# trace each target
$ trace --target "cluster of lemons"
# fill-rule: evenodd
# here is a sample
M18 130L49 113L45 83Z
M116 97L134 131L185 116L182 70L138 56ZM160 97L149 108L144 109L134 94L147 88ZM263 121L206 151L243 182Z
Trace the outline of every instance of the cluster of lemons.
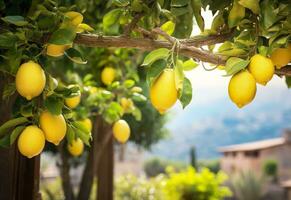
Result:
M69 23L68 25L66 19L61 26L65 26L69 25L69 26L74 28L77 34L85 31L93 31L94 29L88 25L84 23L82 23L83 21L83 15L77 12L73 11L70 11L65 13L65 18L67 18ZM71 45L73 44L61 45L51 44L47 44L46 53L46 54L50 56L55 57L63 56L65 51L73 46Z
M125 120L120 119L113 124L113 134L116 140L120 142L121 143L126 143L130 136L130 128L128 124ZM101 82L107 86L109 85L115 80L116 76L116 71L113 67L109 66L108 66L104 68L101 73ZM127 112L133 105L132 99L123 97L124 98L121 98L120 102L124 112ZM133 87L136 88L138 87Z
M239 108L241 108L251 102L254 98L256 94L256 83L263 85L266 85L272 78L275 72L275 68L280 69L288 64L291 60L291 45L289 45L288 48L279 48L275 49L269 58L258 54L254 55L250 60L249 66L246 69L239 72L232 76L231 81L230 79L228 90L230 98ZM150 88L150 99L153 106L162 114L174 105L178 98L178 92L175 85L175 74L173 69L167 68L160 75L153 83Z
M33 157L41 153L43 149L45 144L45 140L54 144L57 145L62 141L66 133L67 129L67 125L64 116L61 114L57 115L51 114L48 110L44 110L40 113L39 120L39 126L34 125L30 125L25 128L20 135L18 139L18 147L20 152L25 156L29 158ZM44 71L40 65L32 61L28 61L20 66L17 72L15 81L16 83L16 88L19 94L29 100L40 95L44 89L46 82L46 77ZM74 141L68 145L69 152L73 155L80 155L83 151L83 142L78 138ZM75 108L79 103L81 98L81 94L70 98L65 99L66 105L70 108ZM84 126L90 130L92 125L90 120L86 119L84 122Z
M279 69L287 65L291 60L291 45L289 45L288 48L279 48L274 50L270 57L270 58L257 54L251 57L249 65L247 69L243 70L232 76L229 83L228 90L229 96L232 101L240 108L250 103L254 98L256 94L256 83L263 85L266 85L272 78L275 72L275 68Z

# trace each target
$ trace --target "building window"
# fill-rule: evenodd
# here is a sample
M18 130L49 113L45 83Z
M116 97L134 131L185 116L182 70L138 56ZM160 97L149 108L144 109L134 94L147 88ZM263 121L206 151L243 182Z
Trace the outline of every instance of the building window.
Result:
M248 151L244 153L246 157L252 157L256 158L259 157L259 151Z
M232 156L235 157L236 156L236 152L232 152Z

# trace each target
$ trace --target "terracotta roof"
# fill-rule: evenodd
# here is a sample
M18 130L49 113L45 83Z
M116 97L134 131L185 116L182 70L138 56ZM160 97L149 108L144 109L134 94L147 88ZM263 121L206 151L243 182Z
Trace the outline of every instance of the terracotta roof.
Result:
M221 152L228 152L245 151L249 151L265 149L282 145L285 143L285 139L283 137L281 138L276 138L272 139L264 140L253 142L240 144L228 146L222 147L218 149L220 153Z

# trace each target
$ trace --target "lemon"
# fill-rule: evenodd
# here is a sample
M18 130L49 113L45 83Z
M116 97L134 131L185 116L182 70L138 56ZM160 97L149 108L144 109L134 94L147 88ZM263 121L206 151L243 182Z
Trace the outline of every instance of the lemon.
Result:
M67 148L71 155L76 156L76 157L82 154L84 149L84 145L81 139L80 138L76 138L78 139L72 141L72 143L67 145Z
M46 54L50 56L55 57L63 56L65 51L66 50L72 47L72 45L62 45L48 44L46 50Z
M274 74L275 70L274 66L271 59L270 59L258 54L255 55L251 57L253 58L250 59L249 70L255 79L257 83L264 85L266 85L272 78Z
M92 123L90 119L88 118L86 118L78 122L81 122L86 128L90 133L92 130Z
M81 100L81 94L79 93L78 95L73 97L67 98L65 100L65 104L70 108L74 108L78 106Z
M125 120L118 120L118 121L114 123L113 128L113 134L117 141L119 141L121 143L125 143L128 139L130 135L130 128L128 124Z
M45 111L41 113L39 121L40 121L40 126L43 131L45 135L46 140L56 145L58 145L60 142L64 137L67 129L66 122L62 114L58 115L54 115L52 114L48 111Z
M75 26L77 26L82 23L83 19L83 15L77 12L73 11L68 11L70 12L66 12L65 15L67 17L71 20L71 24Z
M114 68L110 67L106 67L102 70L101 75L101 81L106 85L110 85L113 81L115 79L115 75L116 73Z
M127 112L133 105L133 104L132 100L124 97L122 99L121 97L120 103L124 111Z
M276 67L278 69L279 69L287 65L291 60L291 46L290 44L288 48L278 48L273 51L270 57L273 63Z
M24 97L28 100L30 100L35 97L41 94L45 86L46 80L45 74L43 70L40 65L32 61L28 61L30 62L23 63L19 68L16 75L16 88L19 94Z
M34 125L29 125L31 126L28 126L23 130L18 139L18 148L21 154L29 158L31 158L41 153L45 145L45 137L43 132L41 129Z
M229 82L228 89L229 96L234 103L240 108L241 108L251 102L254 98L256 94L256 82L252 74L245 70L233 75Z
M178 94L178 92L175 85L175 79L174 70L172 69L165 69L161 74L155 81L153 84L150 89L150 98L151 102L156 109L161 113L163 113L167 110L174 105L177 100Z

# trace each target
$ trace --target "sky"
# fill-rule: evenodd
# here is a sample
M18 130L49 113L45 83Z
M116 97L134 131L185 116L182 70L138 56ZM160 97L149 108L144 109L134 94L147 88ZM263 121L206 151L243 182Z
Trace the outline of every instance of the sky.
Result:
M186 73L192 84L193 90L193 97L191 103L183 110L179 102L172 108L169 114L169 120L166 125L171 134L170 138L160 142L154 146L150 155L163 157L175 160L188 160L188 149L194 144L197 149L198 158L203 159L212 159L220 156L217 150L218 147L228 145L276 137L282 134L284 128L291 128L291 89L288 90L284 79L276 76L265 86L257 85L257 91L255 99L248 105L240 109L233 104L229 98L228 93L228 84L230 77L224 77L224 71L219 70L209 71L205 71L201 65L195 69ZM210 12L203 13L208 27L210 26L211 18ZM196 29L192 32L196 35L200 31ZM175 152L169 152L169 149L175 149Z

